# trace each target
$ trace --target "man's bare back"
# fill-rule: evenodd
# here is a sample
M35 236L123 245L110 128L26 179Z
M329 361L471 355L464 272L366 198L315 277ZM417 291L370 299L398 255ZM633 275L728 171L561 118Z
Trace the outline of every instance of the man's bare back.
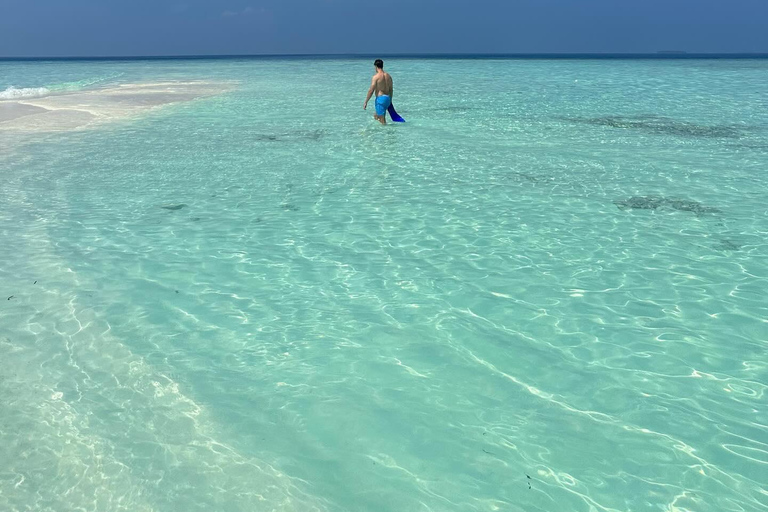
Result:
M375 74L372 79L372 87L374 87L376 96L387 95L391 98L393 94L393 83L392 78L390 74L382 70L381 70Z
M386 124L386 116L387 110L391 104L393 93L393 80L390 74L383 70L383 62L378 58L374 64L376 72L372 79L370 88L369 88L363 108L367 110L367 105L372 96L375 96L376 113L373 117L382 124Z

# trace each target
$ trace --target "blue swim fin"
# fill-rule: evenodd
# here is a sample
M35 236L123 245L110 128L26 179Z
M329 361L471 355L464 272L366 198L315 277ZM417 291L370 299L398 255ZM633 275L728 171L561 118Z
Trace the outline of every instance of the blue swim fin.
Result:
M391 102L388 108L388 112L393 122L405 122L405 118L404 120L396 111L392 103L391 105Z

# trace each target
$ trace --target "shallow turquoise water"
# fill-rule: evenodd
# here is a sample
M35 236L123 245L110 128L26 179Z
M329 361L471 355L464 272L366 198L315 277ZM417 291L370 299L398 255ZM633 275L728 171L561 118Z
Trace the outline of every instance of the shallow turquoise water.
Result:
M0 63L0 90L14 87L90 88L122 82L196 78L238 80L238 90L217 97L165 107L141 117L78 132L22 138L0 133L0 510L253 511L756 511L768 508L768 178L768 61L391 61L396 106L409 123L379 127L361 107L372 66L361 60L217 60L207 61Z

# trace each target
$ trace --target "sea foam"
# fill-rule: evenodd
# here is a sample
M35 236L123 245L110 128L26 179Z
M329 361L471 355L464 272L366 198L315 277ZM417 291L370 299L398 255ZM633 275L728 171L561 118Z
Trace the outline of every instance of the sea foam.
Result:
M50 90L44 87L34 88L16 88L12 86L0 92L0 100L10 100L40 97L50 94Z

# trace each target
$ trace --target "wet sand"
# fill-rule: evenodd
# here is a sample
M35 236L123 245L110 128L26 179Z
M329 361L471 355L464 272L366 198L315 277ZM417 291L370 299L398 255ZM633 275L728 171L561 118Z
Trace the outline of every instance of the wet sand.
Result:
M0 123L17 119L21 117L47 112L47 110L43 108L25 104L14 101L7 101L3 102L0 102Z
M106 88L48 95L44 97L8 100L0 101L0 131L22 133L34 133L57 132L86 128L94 125L135 116L152 109L175 103L184 102L212 96L233 90L236 84L223 82L187 81L183 82L160 82L127 84Z

